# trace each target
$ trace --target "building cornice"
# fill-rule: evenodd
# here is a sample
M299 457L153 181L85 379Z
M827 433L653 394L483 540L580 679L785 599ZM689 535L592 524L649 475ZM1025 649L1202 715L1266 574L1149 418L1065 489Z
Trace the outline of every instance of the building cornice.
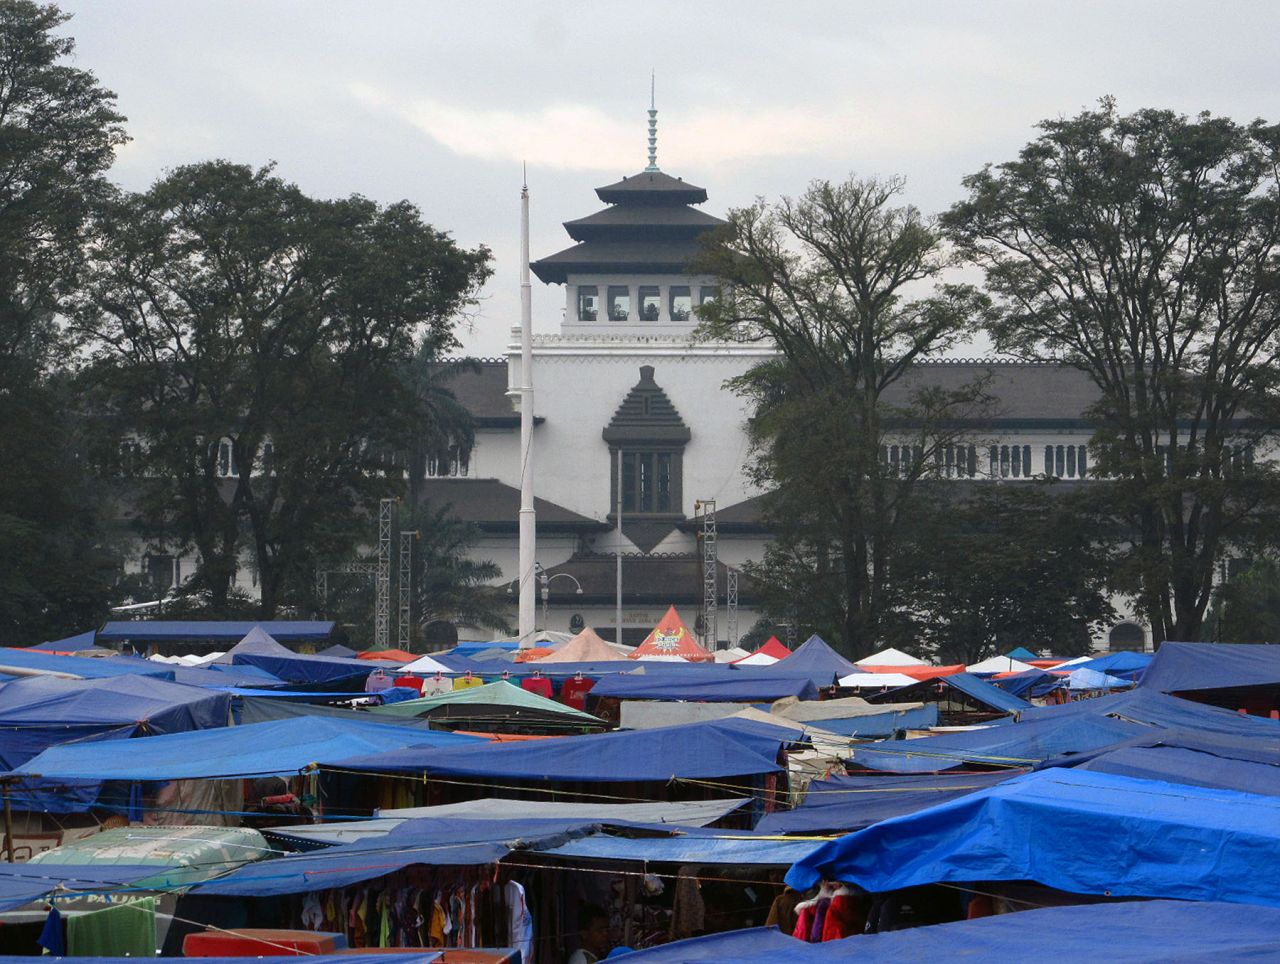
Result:
M697 340L689 335L650 335L553 334L533 336L534 354L543 357L566 356L617 356L632 359L639 353L656 356L766 358L773 357L777 352L769 345ZM508 357L519 354L519 343L511 342L508 347Z

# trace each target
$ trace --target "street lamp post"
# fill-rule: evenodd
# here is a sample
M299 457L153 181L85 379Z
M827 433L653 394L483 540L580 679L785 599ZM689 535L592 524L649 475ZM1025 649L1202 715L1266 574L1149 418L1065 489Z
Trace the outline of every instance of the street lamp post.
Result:
M573 575L564 572L548 575L545 569L540 564L534 563L537 571L540 584L540 592L542 603L542 630L547 632L549 592L549 586L551 581L557 578L567 578L575 584L575 592L578 596L583 594L583 590L579 581Z

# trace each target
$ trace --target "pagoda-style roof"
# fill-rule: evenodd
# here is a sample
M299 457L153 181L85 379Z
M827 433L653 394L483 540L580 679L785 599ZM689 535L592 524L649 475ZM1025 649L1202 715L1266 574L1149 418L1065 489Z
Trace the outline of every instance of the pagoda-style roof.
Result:
M648 444L683 445L689 441L691 434L677 410L666 394L655 382L653 365L640 366L641 378L624 399L609 424L602 432L603 440L611 444Z
M565 283L570 274L684 274L699 250L698 237L726 223L721 219L688 206L706 201L707 191L657 170L642 172L597 190L598 197L612 206L585 217L565 222L565 229L578 244L530 264L532 270L544 283Z
M625 177L619 182L595 189L599 198L608 203L661 204L670 203L689 204L704 203L708 198L706 190L660 171L643 171L639 174Z
M565 283L569 273L682 274L700 249L697 240L659 241L636 240L632 241L587 241L530 264L532 270L544 283Z
M657 238L694 238L703 232L724 225L725 221L706 212L680 204L642 205L619 204L599 211L589 216L565 222L564 227L575 241L607 240L622 236L632 237L647 236Z

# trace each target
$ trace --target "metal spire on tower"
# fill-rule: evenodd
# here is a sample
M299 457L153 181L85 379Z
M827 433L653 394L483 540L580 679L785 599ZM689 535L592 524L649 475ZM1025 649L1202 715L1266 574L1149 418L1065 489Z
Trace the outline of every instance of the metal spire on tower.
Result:
M654 75L651 71L651 103L648 113L648 165L645 170L651 172L660 171L657 162L657 114L655 93L656 88Z

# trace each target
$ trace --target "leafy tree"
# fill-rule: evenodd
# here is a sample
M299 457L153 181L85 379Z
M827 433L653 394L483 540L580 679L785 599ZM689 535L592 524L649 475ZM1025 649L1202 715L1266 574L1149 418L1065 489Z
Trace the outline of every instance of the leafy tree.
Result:
M1219 586L1206 620L1204 638L1215 642L1252 643L1280 642L1280 564L1274 558L1262 557L1242 566Z
M74 388L57 370L66 363L70 347L56 320L81 263L83 227L92 204L108 189L102 176L124 136L112 93L99 86L93 74L67 65L75 42L54 34L69 18L55 7L16 0L0 0L0 426L0 626L0 644L30 643L83 629L101 620L112 597L115 570L106 518L108 507L83 477L83 443Z
M914 604L905 639L909 645L923 644L944 663L973 663L1021 645L1065 656L1083 655L1091 649L1091 635L1115 617L1106 592L1111 559L1107 543L1096 538L1098 526L1089 524L1088 509L1077 500L1056 491L1056 483L1026 482L1009 485L983 482L956 492L914 525L910 548L904 555L895 577L908 588Z
M1258 122L1246 126L1206 114L1193 118L1155 109L1121 117L1112 101L1104 100L1099 109L1040 124L1040 135L1013 160L965 179L969 194L944 220L960 250L982 266L1003 310L992 331L999 348L1026 356L1052 357L1088 373L1099 390L1092 457L1113 513L1132 533L1116 570L1119 583L1135 596L1156 640L1199 638L1216 566L1228 544L1243 549L1272 539L1277 491L1275 470L1251 462L1253 450L1274 435L1280 354L1280 128Z
M869 653L885 631L884 621L903 603L890 576L901 530L921 492L919 482L935 470L936 457L959 437L955 421L983 406L980 383L949 389L930 387L912 376L917 363L948 349L967 336L984 307L984 298L969 287L942 284L939 278L951 263L934 225L912 206L894 206L903 182L854 179L843 183L816 182L800 197L731 211L728 225L710 244L695 269L721 279L723 298L701 309L701 334L714 339L774 344L779 354L731 383L754 406L749 428L757 456L753 479L767 491L765 512L780 536L750 573L766 597L765 612L783 622L807 621L797 636L813 630L854 658ZM805 600L804 613L793 612L796 599Z
M487 249L465 250L426 223L407 201L384 207L359 196L327 202L310 198L271 171L218 161L178 168L141 195L120 195L100 219L93 241L93 263L75 317L94 349L98 373L125 430L139 436L151 494L149 522L198 551L199 567L190 587L207 595L214 610L226 604L241 553L248 554L257 575L263 617L271 617L283 603L309 604L317 561L347 557L376 514L376 500L402 488L404 443L417 429L419 401L402 376L414 355L433 357L455 346L454 323L489 274Z

